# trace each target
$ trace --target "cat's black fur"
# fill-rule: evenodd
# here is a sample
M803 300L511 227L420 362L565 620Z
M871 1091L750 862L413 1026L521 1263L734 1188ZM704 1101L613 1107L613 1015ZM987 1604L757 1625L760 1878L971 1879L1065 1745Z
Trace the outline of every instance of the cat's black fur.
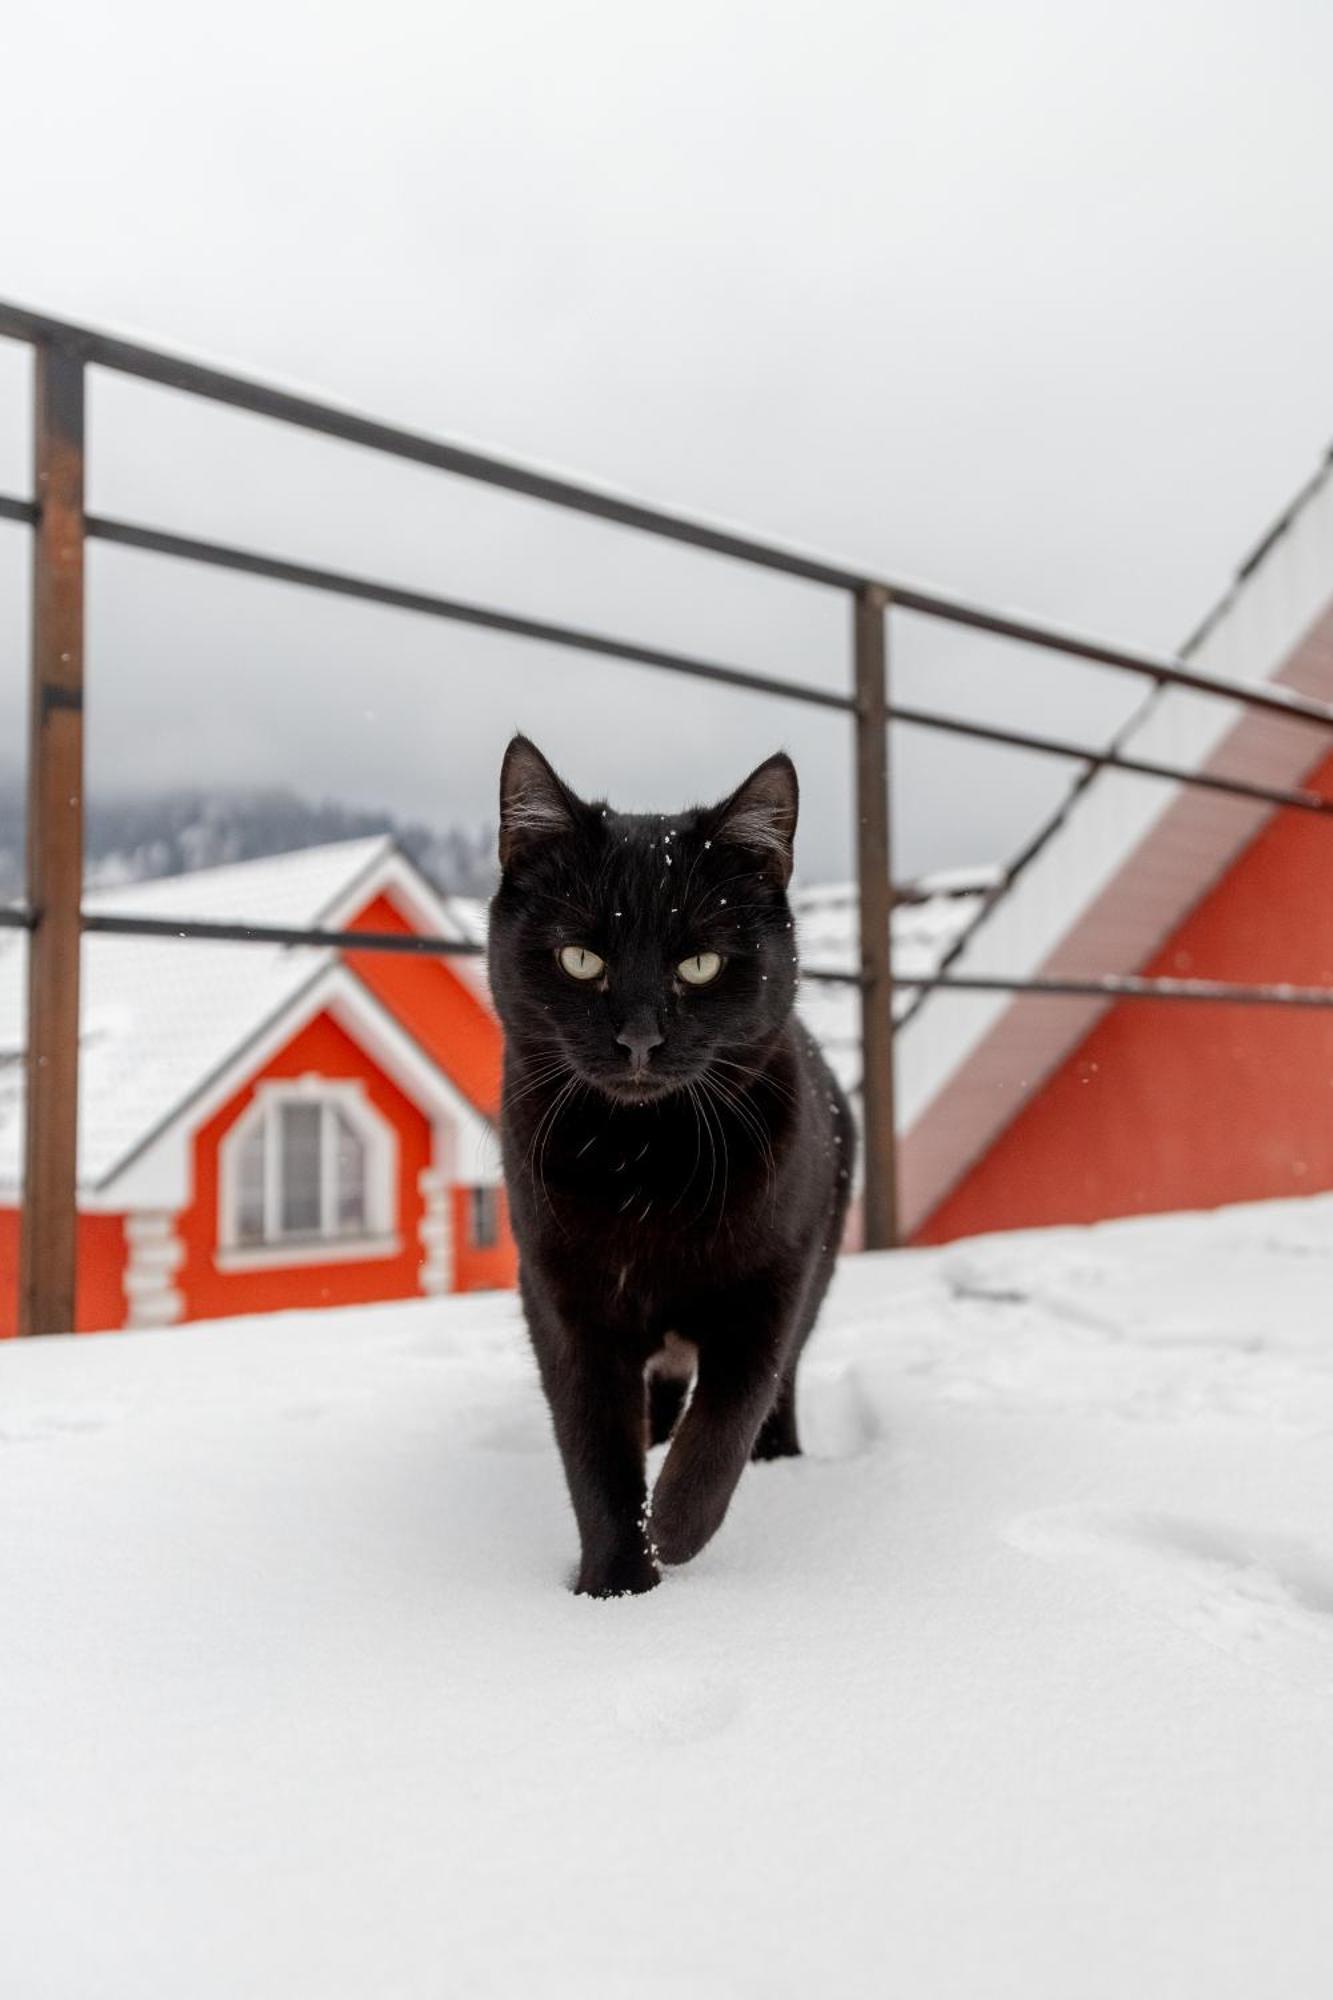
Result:
M502 1112L503 1152L527 1318L582 1540L577 1590L600 1596L648 1590L658 1579L657 1562L681 1563L700 1551L721 1523L747 1458L797 1454L794 1371L829 1280L847 1209L855 1139L849 1108L817 1047L792 1013L797 977L795 936L786 892L797 813L796 770L782 754L766 761L722 804L670 816L622 814L576 797L528 740L514 738L501 775L501 885L491 906L489 976L506 1035ZM598 977L579 982L560 966L563 946L582 947L606 962ZM672 1437L648 1515L644 1445ZM680 964L715 951L724 963L710 984L686 985Z

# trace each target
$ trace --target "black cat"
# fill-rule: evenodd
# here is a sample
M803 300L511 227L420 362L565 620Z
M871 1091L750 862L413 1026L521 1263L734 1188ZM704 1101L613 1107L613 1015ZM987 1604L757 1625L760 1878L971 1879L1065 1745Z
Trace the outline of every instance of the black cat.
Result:
M679 1564L699 1551L719 1527L747 1458L797 1454L794 1371L831 1275L849 1196L855 1139L850 1110L816 1045L792 1013L798 970L787 894L798 805L796 770L784 754L767 759L723 804L673 815L627 815L578 799L525 737L510 742L501 774L500 886L490 910L490 977L506 1036L501 1134L525 1309L582 1540L577 1590L599 1596L650 1590L660 1561ZM648 1510L644 1448L672 1439Z

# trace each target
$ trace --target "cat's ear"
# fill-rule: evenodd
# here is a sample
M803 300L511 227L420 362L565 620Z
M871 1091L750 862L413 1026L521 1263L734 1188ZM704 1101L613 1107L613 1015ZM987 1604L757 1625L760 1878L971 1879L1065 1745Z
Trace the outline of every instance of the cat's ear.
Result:
M577 825L580 803L535 745L520 733L511 739L501 765L500 793L499 857L502 869L508 870L520 857L547 840L572 832Z
M770 874L784 889L791 876L793 864L793 846L798 814L799 792L796 770L787 754L779 752L758 766L716 811L714 838L745 849L759 856Z

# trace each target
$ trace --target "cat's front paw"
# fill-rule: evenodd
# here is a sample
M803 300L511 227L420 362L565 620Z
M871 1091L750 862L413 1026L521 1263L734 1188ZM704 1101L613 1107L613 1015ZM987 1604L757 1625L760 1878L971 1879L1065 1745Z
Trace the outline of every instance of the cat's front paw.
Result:
M608 1562L592 1563L585 1559L580 1568L574 1588L576 1594L603 1598L642 1594L654 1588L661 1579L655 1563L646 1552L638 1551Z
M669 1463L661 1478L653 1501L650 1524L650 1536L656 1556L667 1565L682 1565L700 1552L718 1529L725 1514L730 1494L668 1480Z

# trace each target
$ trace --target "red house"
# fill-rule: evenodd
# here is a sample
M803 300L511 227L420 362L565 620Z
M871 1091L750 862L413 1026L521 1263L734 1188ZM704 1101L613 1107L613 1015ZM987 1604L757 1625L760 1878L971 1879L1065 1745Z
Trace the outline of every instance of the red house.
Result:
M495 1134L502 1047L480 960L90 935L83 944L77 1325L81 1331L510 1285L516 1274ZM440 897L387 838L372 838L92 894L88 905L139 914L477 938L483 921L479 906ZM0 937L0 1336L15 1332L22 1135L23 942L10 932Z
M1306 1193L1333 1187L1333 1011L1275 1007L934 994L909 1010L897 1041L904 1225L916 1241L934 1242L970 1233ZM1126 973L1333 988L1333 819L1102 769L1082 778L1003 888L978 903L944 960L955 971L1026 978ZM1326 462L1184 650L1191 663L1215 676L1333 698L1333 468ZM1305 785L1333 799L1333 763L1326 734L1274 715L1160 687L1146 696L1115 746L1128 754L1282 787Z

